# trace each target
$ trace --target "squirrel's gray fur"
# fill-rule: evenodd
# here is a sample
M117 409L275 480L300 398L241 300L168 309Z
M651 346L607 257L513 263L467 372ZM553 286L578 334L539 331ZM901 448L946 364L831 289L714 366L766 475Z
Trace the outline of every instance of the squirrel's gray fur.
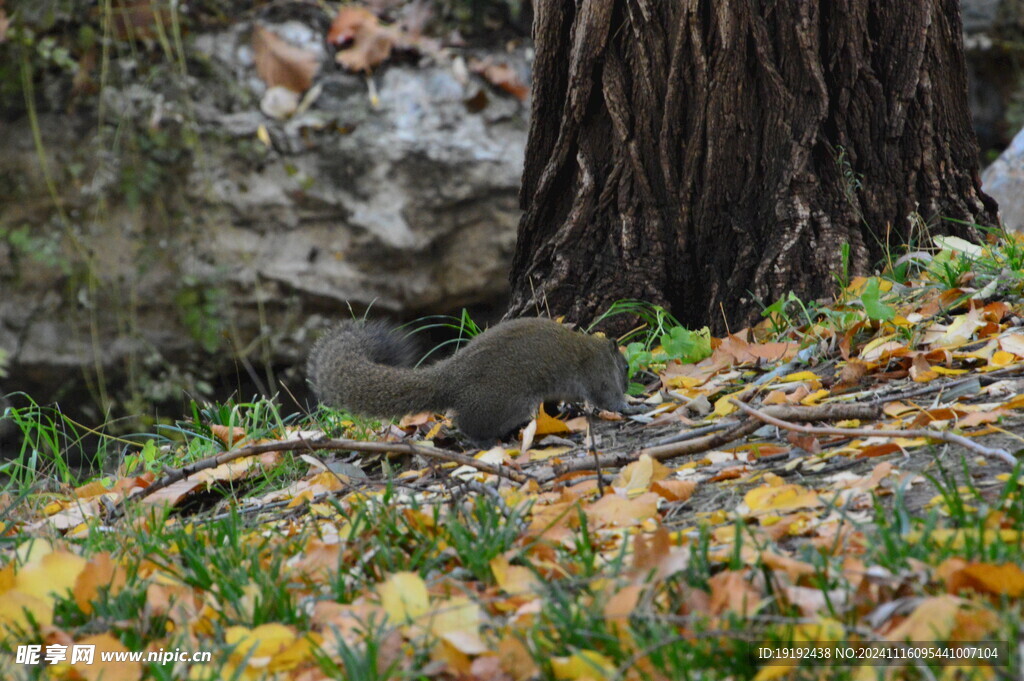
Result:
M550 319L524 318L501 323L477 336L452 357L425 367L413 368L416 352L404 334L385 322L345 321L335 326L314 345L308 358L307 375L319 402L369 416L392 417L415 412L454 410L454 424L476 443L489 444L510 433L515 428L531 419L538 404L544 401L588 401L601 408L618 411L626 408L626 361L612 340L576 332Z

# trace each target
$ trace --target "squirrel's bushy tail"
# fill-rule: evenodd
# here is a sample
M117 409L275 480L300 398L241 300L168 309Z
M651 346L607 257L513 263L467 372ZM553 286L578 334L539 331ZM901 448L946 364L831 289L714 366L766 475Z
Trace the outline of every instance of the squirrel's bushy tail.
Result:
M307 363L307 377L318 400L324 404L371 416L395 416L445 407L438 402L432 368L412 369L418 357L416 346L406 334L387 322L376 321L364 322L351 320L338 323L314 344Z

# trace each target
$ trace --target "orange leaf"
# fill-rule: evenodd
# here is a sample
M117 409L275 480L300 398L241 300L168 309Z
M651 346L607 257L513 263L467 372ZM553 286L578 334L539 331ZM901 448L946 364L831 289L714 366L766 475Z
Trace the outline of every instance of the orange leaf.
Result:
M78 645L95 645L95 655L89 663L79 662L72 665L78 675L87 681L134 681L142 678L143 670L140 662L134 661L113 659L104 661L104 653L127 653L128 649L116 638L110 634L105 633L86 637L75 642Z
M747 580L745 571L726 571L715 575L709 579L707 583L711 593L710 609L712 613L719 614L729 611L746 616L756 611L762 597Z
M888 442L865 447L856 454L855 458L870 458L884 456L897 452L902 451L902 447L896 443Z
M1015 599L1024 595L1024 573L1019 566L1009 563L1000 564L978 563L971 563L949 576L948 583L949 592L955 594L964 589L969 589L982 593L997 595L1005 595Z
M92 602L98 597L100 587L107 587L109 597L116 596L125 585L127 580L127 576L124 570L112 560L109 553L101 553L92 557L78 577L73 588L73 592L76 603L83 613L90 614L93 610Z
M212 434L227 446L230 447L245 438L245 429L240 427L235 427L230 429L226 426L214 424L210 426Z
M378 18L370 11L362 7L343 6L339 11L331 25L327 38L329 44L346 47L336 54L336 61L351 71L369 71L389 58L397 37L391 29L380 26Z
M651 485L651 491L657 494L668 501L684 501L690 498L696 490L697 483L693 481L673 480L665 480L656 482Z

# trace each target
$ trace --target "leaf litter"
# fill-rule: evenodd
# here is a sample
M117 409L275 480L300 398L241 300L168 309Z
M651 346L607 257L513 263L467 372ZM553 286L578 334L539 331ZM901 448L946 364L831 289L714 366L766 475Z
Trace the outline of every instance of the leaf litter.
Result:
M799 317L784 305L768 307L764 324L710 341L710 354L696 362L654 361L641 415L558 418L542 412L517 447L461 453L443 415L421 415L375 430L369 440L332 437L355 430L353 421L333 421L332 433L288 428L254 438L246 429L209 425L220 452L159 471L128 471L21 503L5 498L4 535L12 540L0 573L0 632L9 641L95 641L102 648L215 650L214 661L175 667L190 678L328 679L367 666L384 678L531 679L678 679L679 669L703 669L709 678L789 678L793 665L767 665L751 656L754 643L885 641L1017 641L1024 584L1021 543L1024 508L1016 467L1024 430L1024 311L1018 278L1006 266L985 268L1021 243L1012 239L986 247L970 271L953 280L930 268L901 283L875 277L853 279L835 300ZM937 667L936 678L999 678L996 665ZM137 619L109 616L119 599L138 603ZM801 678L837 678L836 667L803 667ZM111 678L144 678L145 666L124 666ZM80 678L74 665L57 663L54 678ZM902 678L917 666L886 667L885 678ZM849 679L874 670L846 666ZM888 513L896 513L902 524L885 528ZM332 462L327 452L349 452Z

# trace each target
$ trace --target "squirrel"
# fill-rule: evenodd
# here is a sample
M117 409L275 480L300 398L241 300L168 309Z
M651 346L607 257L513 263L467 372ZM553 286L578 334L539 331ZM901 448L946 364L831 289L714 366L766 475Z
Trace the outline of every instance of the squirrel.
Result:
M539 403L546 401L588 402L613 412L629 409L624 397L627 387L627 363L613 340L577 332L547 318L523 318L502 322L475 337L455 355L425 367L413 368L416 352L409 339L388 323L345 321L338 324L315 343L308 358L307 377L319 402L369 416L392 417L425 411L454 411L453 423L477 445L492 445L532 418Z

